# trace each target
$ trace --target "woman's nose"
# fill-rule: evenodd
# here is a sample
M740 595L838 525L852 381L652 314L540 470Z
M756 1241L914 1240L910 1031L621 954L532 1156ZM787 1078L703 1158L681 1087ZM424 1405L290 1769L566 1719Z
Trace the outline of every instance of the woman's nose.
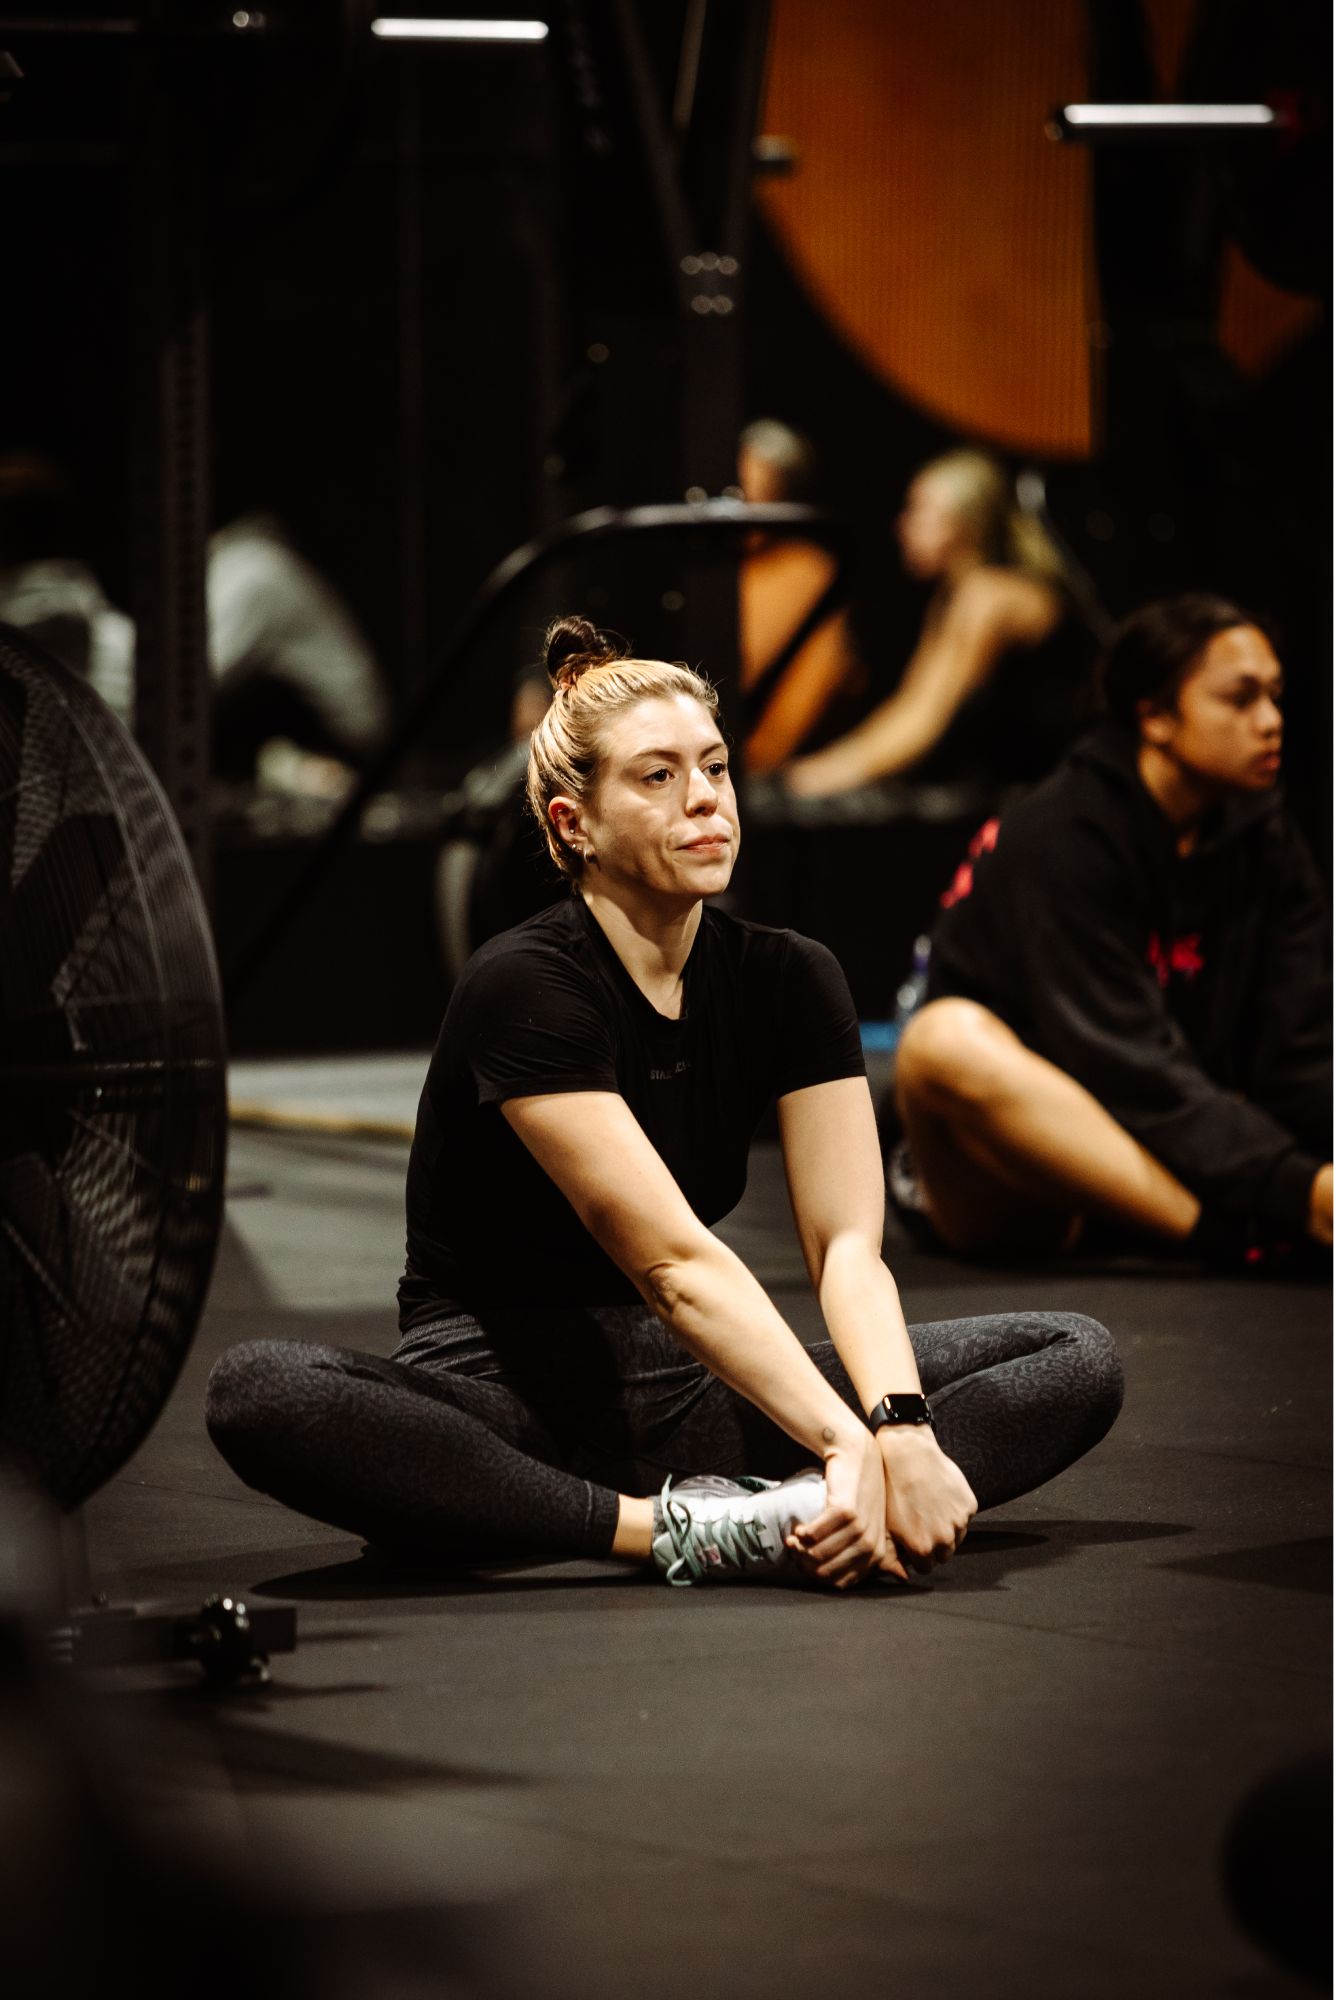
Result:
M711 810L716 802L716 793L714 785L703 771L697 769L691 772L688 794L688 810L695 812L706 809Z

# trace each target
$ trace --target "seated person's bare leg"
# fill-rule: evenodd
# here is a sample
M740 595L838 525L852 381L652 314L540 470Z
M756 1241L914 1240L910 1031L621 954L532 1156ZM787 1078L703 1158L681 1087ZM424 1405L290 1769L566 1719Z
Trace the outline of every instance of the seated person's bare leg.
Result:
M653 1551L654 1511L652 1499L636 1497L621 1493L618 1497L617 1521L611 1549L612 1556L628 1560L649 1561Z
M998 1017L976 1003L950 997L930 1004L909 1024L900 1046L895 1074L899 1108L932 1221L947 1244L964 1252L1054 1250L1074 1243L1088 1213L1105 1214L1159 1239L1184 1240L1201 1212L1198 1200L1112 1118L1088 1091L1052 1063L1030 1051Z

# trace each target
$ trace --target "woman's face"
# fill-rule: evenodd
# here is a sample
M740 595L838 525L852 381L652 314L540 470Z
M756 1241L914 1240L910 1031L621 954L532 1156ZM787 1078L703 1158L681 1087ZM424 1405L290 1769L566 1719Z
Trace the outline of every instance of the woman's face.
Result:
M715 718L693 696L678 694L645 700L618 714L604 729L599 773L591 795L581 802L559 797L551 803L551 817L565 838L594 858L587 882L688 902L720 894L727 886L737 859L740 837L736 800L728 765L728 753Z
M1174 708L1146 711L1141 725L1143 736L1195 779L1229 790L1264 791L1277 781L1281 763L1283 670L1266 636L1256 626L1231 627L1210 640L1181 684Z
M957 554L972 544L948 480L928 473L919 475L909 487L896 526L904 567L915 579L932 580L944 574Z

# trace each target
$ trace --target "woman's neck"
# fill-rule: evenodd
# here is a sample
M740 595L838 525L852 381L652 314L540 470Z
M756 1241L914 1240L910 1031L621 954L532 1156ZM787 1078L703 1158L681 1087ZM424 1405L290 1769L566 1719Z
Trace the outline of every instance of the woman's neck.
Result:
M982 566L983 559L981 550L971 545L956 550L947 561L941 573L939 587L941 595L947 598L957 590L966 576Z
M600 884L585 882L578 892L634 982L657 1011L673 1019L681 1014L684 970L700 924L703 904L698 898L683 908L674 902L669 908L643 897L628 901L612 896Z

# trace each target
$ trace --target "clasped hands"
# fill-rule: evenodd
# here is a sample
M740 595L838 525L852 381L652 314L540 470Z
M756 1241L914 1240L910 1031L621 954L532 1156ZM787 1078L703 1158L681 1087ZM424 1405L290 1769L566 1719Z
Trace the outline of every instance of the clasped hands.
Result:
M798 1524L787 1538L787 1547L807 1573L833 1588L848 1589L875 1571L907 1581L950 1559L961 1545L978 1504L960 1468L943 1452L929 1427L888 1426L874 1435L860 1428L829 1448L824 1464L828 1505L823 1514L807 1524Z

